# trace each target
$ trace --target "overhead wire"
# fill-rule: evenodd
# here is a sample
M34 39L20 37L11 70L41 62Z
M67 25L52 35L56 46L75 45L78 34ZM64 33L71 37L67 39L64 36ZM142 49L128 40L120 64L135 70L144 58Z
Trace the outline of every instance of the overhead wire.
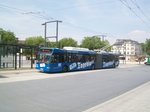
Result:
M99 34L100 34L100 32L87 28L76 25L70 22L63 21L65 22L62 23L66 23L65 24L70 26L71 27L77 28L86 32L94 33Z
M147 23L148 22L144 22L146 21L138 15L133 9L131 6L129 6L128 2L125 0L119 0L122 4L128 8L133 14L134 12L134 15L138 17L149 29L150 27Z
M142 9L138 4L136 0L132 1L134 0L131 0L131 1L137 8L142 14L144 17L145 15L145 19L146 17L149 22L150 22L150 19L145 13Z
M56 11L62 11L68 9L82 8L84 8L85 7L86 9L87 5L78 5L70 6L70 5L69 3L69 7L60 8L55 10ZM88 3L88 7L92 7L93 8L99 6L100 4L109 3L112 2L111 3L115 3L113 1L111 2L112 1L110 0L106 1L99 1L93 4L89 4Z
M0 4L0 7L3 8L11 9L20 14L25 15L31 15L35 17L36 17L47 20L53 19L54 18L50 17L49 18L42 14L40 13L42 12L37 11L39 12L29 11L28 11L21 9L9 6L8 5Z
M35 12L33 11L29 11L17 8L6 5L0 3L0 7L10 9L12 9L16 12L23 15L32 15L32 16L47 20L51 20L49 19L53 20L57 20L52 17L47 17L44 15L42 15L40 11ZM79 26L67 21L68 22L64 21L63 22L63 23L71 27L73 27L81 30L86 32L99 35L100 34L105 34L91 29ZM83 7L85 7L84 5Z
M41 14L41 12L37 11L39 12L28 11L21 9L17 8L2 4L0 4L0 7L10 9L12 9L16 12L22 15L32 15L32 16L47 20L51 20L49 19L54 20L55 20L55 19L51 17L49 18ZM83 30L87 32L97 32L95 31L91 31L91 29L89 29L79 26L72 24L74 23L66 22L62 22L72 27L77 28Z

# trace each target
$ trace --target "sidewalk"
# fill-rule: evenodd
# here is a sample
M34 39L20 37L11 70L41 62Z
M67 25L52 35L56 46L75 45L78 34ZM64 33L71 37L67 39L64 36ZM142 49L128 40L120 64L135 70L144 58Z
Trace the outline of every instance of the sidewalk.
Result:
M9 75L14 74L18 74L32 72L37 72L38 70L34 68L32 69L21 69L13 70L9 70L5 69L7 70L2 70L0 71L0 75L7 75L11 74Z
M120 64L130 64L137 65L144 64L144 62L139 62L141 63L137 62L125 61L127 62L120 62Z
M150 112L150 82L148 82L144 84L143 85L136 88L126 93L115 98L103 103L104 104L101 104L85 111L83 112Z

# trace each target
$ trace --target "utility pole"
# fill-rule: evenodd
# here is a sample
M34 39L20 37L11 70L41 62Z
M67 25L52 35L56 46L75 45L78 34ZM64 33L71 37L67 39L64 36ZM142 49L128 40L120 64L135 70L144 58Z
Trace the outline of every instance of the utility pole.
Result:
M106 39L104 38L108 36L106 35L94 35L97 36L100 38L101 38L102 42L103 41Z
M48 21L42 24L43 25L45 26L44 34L45 40L45 45L43 46L47 47L47 43L46 42L47 38L56 38L56 45L58 48L58 23L61 23L63 21L56 20L54 21ZM47 24L50 23L54 23L52 22L56 22L56 35L54 36L47 37Z
M106 39L104 38L108 36L105 35L100 35L98 36L102 37L102 41L104 41Z

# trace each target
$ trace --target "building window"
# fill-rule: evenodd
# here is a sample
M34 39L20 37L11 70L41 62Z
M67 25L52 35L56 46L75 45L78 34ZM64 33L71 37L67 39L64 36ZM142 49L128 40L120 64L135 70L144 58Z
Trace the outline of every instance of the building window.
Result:
M131 47L131 50L134 50L134 47Z
M134 55L134 52L131 52L132 55Z

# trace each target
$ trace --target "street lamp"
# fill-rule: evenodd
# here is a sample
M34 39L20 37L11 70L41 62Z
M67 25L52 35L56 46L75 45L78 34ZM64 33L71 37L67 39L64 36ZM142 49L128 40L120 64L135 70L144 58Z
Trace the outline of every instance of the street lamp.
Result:
M124 59L126 65L126 43L124 43L123 48L125 60Z

